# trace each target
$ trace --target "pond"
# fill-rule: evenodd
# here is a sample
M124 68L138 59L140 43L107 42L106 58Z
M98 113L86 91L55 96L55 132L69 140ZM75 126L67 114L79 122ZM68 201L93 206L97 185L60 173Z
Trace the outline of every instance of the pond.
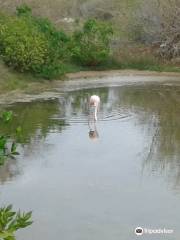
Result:
M176 82L172 82L170 78L167 82L143 82L131 84L103 85L94 84L93 87L65 88L58 98L45 101L36 101L29 103L18 103L7 107L13 110L15 117L10 126L0 126L0 131L6 133L13 132L16 127L21 125L23 131L19 141L20 156L13 160L9 160L0 170L0 205L12 203L15 209L21 209L25 211L32 210L34 222L32 226L17 233L17 239L22 240L30 240L34 239L53 240L57 239L66 240L130 240L138 238L134 233L134 228L139 227L153 229L174 229L174 234L144 235L141 239L166 239L170 240L180 239L180 230L179 226L180 218L180 102L180 85ZM89 137L90 124L88 124L88 99L93 93L101 97L101 104L96 127L98 134L96 140Z

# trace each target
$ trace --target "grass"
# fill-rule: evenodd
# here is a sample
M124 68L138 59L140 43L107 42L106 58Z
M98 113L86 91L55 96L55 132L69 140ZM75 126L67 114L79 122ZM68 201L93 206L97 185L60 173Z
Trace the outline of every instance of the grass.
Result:
M8 92L15 90L22 90L29 91L29 92L33 91L33 92L42 90L48 86L49 84L50 86L49 81L42 79L38 78L38 79L29 74L17 73L16 71L12 70L5 65L1 60L0 63L0 70L1 74L0 79L0 94Z
M131 69L144 70L149 71L166 72L180 72L180 67L171 65L172 64L165 63L167 64L156 62L150 61L150 62L146 60L140 59L138 59L134 61L131 59L130 59L123 62L119 62L120 68L121 69Z
M127 58L122 61L118 61L114 59L113 59L103 64L105 65L94 67L83 67L72 64L70 64L66 65L66 72L69 73L73 73L81 71L97 71L110 70L131 69L162 72L180 72L180 67L176 66L173 66L169 64L162 64L156 61L155 61L148 59L138 58L140 59L127 59ZM0 70L1 74L0 81L0 94L3 93L9 92L15 90L22 90L29 93L37 93L42 91L46 89L51 85L52 81L45 80L38 78L38 79L34 77L31 75L26 74L18 73L8 68L1 62L0 63Z
M148 71L167 72L180 72L180 66L176 66L169 62L164 62L156 57L156 49L152 49L148 47L135 45L131 45L133 46L127 46L123 47L116 51L110 59L101 65L94 67L89 67L79 66L72 64L68 64L67 67L67 71L68 73L72 72L85 71L92 71L115 70L132 69Z
M113 58L108 61L103 63L103 65L101 65L94 67L85 67L74 65L72 64L67 66L67 73L72 73L82 71L96 71L115 70L124 70L126 69L148 71L167 72L180 72L180 68L179 66L175 66L169 63L162 63L156 59L144 58L138 57L140 58L128 58L120 60L116 58Z
M150 47L141 46L135 45L130 45L132 46L127 46L123 47L116 51L114 55L114 59L115 66L119 67L121 69L131 69L144 70L162 72L180 72L180 66L173 65L171 62L166 62L156 56L157 54L157 49L154 49Z

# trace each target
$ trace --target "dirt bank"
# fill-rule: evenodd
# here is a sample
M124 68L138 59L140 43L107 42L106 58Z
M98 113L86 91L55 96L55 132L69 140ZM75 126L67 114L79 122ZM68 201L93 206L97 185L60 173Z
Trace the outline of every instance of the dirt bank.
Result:
M0 105L7 105L12 104L18 102L30 102L36 100L45 100L59 98L63 93L63 92L76 90L80 89L84 89L91 88L116 86L137 84L157 82L157 83L161 82L165 84L176 84L180 85L180 73L171 73L161 72L163 73L156 72L146 71L124 70L113 70L109 71L86 71L75 73L70 73L66 75L66 79L64 81L60 80L52 81L45 83L47 84L41 83L35 83L29 84L27 89L21 90L16 90L5 93L0 95Z
M174 72L165 72L147 71L129 70L109 70L105 71L83 71L75 73L71 73L67 74L67 79L71 79L88 78L102 77L119 76L158 76L179 77L180 79L180 73Z

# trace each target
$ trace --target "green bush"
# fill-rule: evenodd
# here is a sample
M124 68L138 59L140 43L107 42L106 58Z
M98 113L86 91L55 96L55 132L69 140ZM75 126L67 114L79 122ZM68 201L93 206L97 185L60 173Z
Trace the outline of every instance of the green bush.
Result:
M31 10L27 5L23 5L17 8L17 16L11 17L6 16L6 18L0 16L0 53L5 63L15 69L21 72L28 71L37 75L43 77L50 79L64 74L64 69L63 65L69 55L67 46L69 41L69 39L64 32L58 31L52 23L47 19L32 17Z
M64 66L64 62L68 61L70 57L68 47L70 40L68 36L62 31L58 31L55 27L48 19L40 18L33 18L32 20L41 33L43 33L48 43L48 57L46 63L42 66L41 71L41 75L46 77L49 78L55 77L61 75L65 73Z
M72 59L77 63L86 66L96 66L103 63L105 61L109 58L110 52L110 43L111 37L113 33L112 27L109 24L95 20L96 19L90 19L85 22L84 26L82 31L77 31L73 34L72 41Z
M1 31L0 32L0 46L1 44L0 52L6 64L22 72L27 71L37 72L40 71L41 66L46 62L48 47L47 41L44 35L40 32L38 30L31 22L24 19L19 19L14 17L12 18L7 18L6 24L1 22L0 27Z
M110 50L110 41L113 33L112 28L109 24L92 19L86 21L82 30L83 31L78 31L73 34L72 38L68 37L64 32L59 30L47 19L33 16L31 8L26 5L20 5L16 10L16 16L12 16L0 15L0 54L5 63L9 66L21 72L29 72L41 77L48 78L46 79L56 78L64 74L67 70L67 66L73 61L79 65L88 66L98 66L109 60Z
M28 5L24 4L21 5L16 8L16 12L17 16L32 16L32 10Z
M45 38L47 42L47 56L46 60L40 69L39 74L41 76L49 79L54 78L55 78L64 74L65 73L64 64L65 61L68 61L69 57L68 44L70 39L69 38L63 31L59 31L50 20L45 18L37 17L32 16L31 9L26 5L21 5L17 10L17 15L24 18L24 17L32 23Z

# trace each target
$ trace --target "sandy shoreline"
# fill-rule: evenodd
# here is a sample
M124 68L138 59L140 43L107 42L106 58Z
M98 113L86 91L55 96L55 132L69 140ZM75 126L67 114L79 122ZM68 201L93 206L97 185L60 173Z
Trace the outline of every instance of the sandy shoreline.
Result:
M63 82L62 80L51 81L45 86L41 83L32 83L29 89L21 90L16 90L2 94L0 96L0 105L8 105L19 102L30 102L36 100L42 100L55 99L60 97L63 93L63 92L89 88L117 86L133 84L137 84L157 82L167 83L171 84L171 83L180 85L180 73L166 72L136 71L138 70L110 70L106 71L86 71L74 73L70 73L66 75L66 78ZM89 78L92 81L88 81Z
M163 72L149 71L131 70L107 70L105 71L82 71L75 73L71 73L67 74L67 79L72 79L70 80L81 78L89 78L100 77L117 76L159 76L180 77L180 73L174 72Z

